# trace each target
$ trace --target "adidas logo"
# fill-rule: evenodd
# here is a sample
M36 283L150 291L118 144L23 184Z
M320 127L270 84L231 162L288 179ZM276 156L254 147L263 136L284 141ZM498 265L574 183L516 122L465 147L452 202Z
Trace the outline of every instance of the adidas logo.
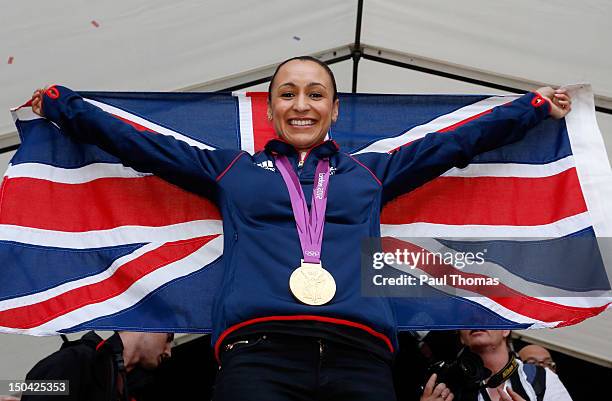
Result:
M260 163L255 164L261 168L271 171L276 172L273 162L269 160L267 160ZM330 169L330 175L334 175L337 169L336 167L331 166Z
M274 171L275 171L274 165L273 165L272 161L268 160L256 164L257 166L267 170Z

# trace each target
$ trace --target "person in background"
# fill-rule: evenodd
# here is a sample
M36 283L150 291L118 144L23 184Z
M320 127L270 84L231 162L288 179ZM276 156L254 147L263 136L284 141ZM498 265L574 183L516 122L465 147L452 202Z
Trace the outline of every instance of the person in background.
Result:
M555 373L540 366L524 364L512 353L508 344L510 332L509 330L459 330L459 336L462 344L482 359L485 367L490 370L492 374L487 380L487 387L481 388L473 400L485 401L571 401L571 397ZM420 401L451 401L455 396L444 383L437 383L437 377L434 373L428 380ZM460 401L468 401L465 397Z
M60 349L37 363L26 376L26 380L68 380L69 395L23 395L21 401L98 401L133 400L135 396L133 389L129 389L130 374L141 368L147 370L155 369L166 359L171 357L171 347L174 337L173 333L130 332L126 331L115 332L111 337L104 339L91 330L78 340L65 342Z
M557 373L556 364L553 359L551 355L547 349L538 345L532 344L524 347L518 352L519 358L525 363L529 364L533 364L544 367L549 369L553 372Z

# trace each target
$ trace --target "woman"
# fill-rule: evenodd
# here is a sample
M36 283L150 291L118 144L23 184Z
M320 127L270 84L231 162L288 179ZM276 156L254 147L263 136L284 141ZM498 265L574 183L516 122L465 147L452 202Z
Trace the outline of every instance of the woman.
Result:
M252 155L236 150L202 151L167 136L136 132L129 126L89 104L67 88L57 87L34 92L32 109L60 125L64 131L81 140L94 143L139 171L151 172L186 189L214 199L222 212L224 231L224 279L213 309L213 342L221 368L215 388L216 400L311 400L315 399L394 400L390 363L396 340L395 321L388 300L361 297L359 274L360 259L359 250L362 238L379 236L379 213L383 204L395 196L410 191L454 166L465 166L475 155L521 138L527 129L550 115L560 118L570 110L570 99L566 92L543 88L445 134L431 134L391 154L361 154L354 157L340 151L336 143L325 138L330 126L338 118L338 100L334 76L326 65L308 56L287 60L278 67L270 83L268 117L279 137L267 143L264 151ZM275 166L266 170L260 165Z

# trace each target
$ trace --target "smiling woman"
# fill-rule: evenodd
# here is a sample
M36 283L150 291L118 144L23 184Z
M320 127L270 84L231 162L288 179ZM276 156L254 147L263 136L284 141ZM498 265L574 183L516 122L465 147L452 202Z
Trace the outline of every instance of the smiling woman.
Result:
M549 116L561 117L569 111L570 101L565 92L544 88L488 112L442 135L433 132L391 153L344 154L334 141L326 138L331 124L338 118L338 98L334 76L326 65L311 57L297 57L281 64L272 78L268 99L268 115L278 137L268 142L263 150L252 155L235 149L201 150L169 136L139 131L83 100L79 95L62 86L34 92L31 108L59 125L63 132L81 141L93 143L139 171L152 173L216 202L223 216L223 282L217 293L212 313L214 351L221 368L217 377L214 400L313 400L317 399L387 401L395 399L390 365L397 342L393 305L386 297L362 297L360 279L361 243L364 238L380 236L380 212L383 204L396 196L411 191L453 167L466 165L476 155L522 138L527 130Z
M302 152L307 151L324 140L331 124L337 120L339 103L337 93L335 79L329 67L315 58L307 57L298 57L286 61L277 67L270 84L268 99L268 118L272 123L278 136Z

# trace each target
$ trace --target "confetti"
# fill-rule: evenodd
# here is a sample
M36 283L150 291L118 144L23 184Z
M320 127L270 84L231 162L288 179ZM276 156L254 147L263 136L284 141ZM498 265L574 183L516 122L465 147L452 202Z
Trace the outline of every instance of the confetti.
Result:
M301 38L297 36L293 36L293 39L297 41L300 41L301 39Z
M13 56L9 56L7 64L12 64L14 59L14 58Z
M98 28L100 26L98 22L94 20L92 20L91 23L94 27Z

